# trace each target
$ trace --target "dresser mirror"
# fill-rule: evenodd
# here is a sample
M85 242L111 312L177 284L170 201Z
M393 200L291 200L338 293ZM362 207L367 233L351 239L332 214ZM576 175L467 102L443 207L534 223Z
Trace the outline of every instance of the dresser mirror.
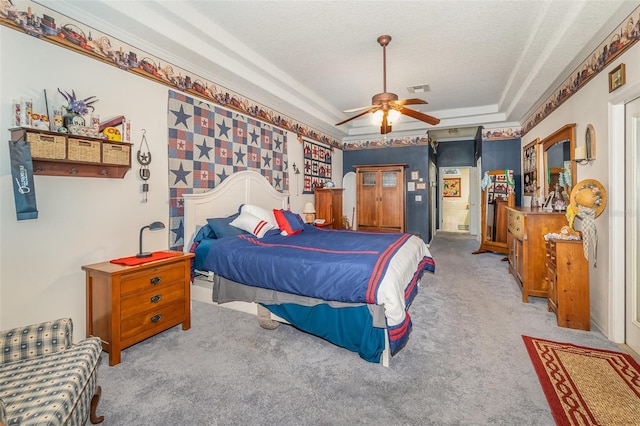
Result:
M544 197L547 198L552 191L558 190L559 194L555 194L556 198L561 197L568 205L570 192L576 177L576 164L574 160L575 144L575 122L564 126L553 133L541 141L543 149L544 172L544 176L540 176L544 182Z
M508 254L507 238L508 220L508 216L507 207L513 207L515 204L513 170L495 170L486 172L482 182L481 219L481 240L479 248L471 254L477 254L487 252L494 252Z

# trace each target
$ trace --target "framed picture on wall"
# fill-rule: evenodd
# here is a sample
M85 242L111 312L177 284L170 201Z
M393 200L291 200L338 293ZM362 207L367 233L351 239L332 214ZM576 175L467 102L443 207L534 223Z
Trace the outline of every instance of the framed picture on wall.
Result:
M537 195L538 181L537 174L537 170L539 158L539 145L540 139L538 138L523 147L523 191L524 195Z
M613 91L624 85L626 81L625 68L625 64L621 63L609 73L609 92Z
M461 178L443 178L443 197L461 197Z
M419 190L426 190L426 182L420 182L416 183L416 189Z
M418 180L419 178L419 171L411 171L411 180L414 181Z

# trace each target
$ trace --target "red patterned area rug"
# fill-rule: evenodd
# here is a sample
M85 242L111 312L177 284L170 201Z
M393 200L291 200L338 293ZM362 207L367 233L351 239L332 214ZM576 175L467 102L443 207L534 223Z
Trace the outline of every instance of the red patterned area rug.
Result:
M602 350L522 336L557 425L640 425L640 365L629 355L612 351Z

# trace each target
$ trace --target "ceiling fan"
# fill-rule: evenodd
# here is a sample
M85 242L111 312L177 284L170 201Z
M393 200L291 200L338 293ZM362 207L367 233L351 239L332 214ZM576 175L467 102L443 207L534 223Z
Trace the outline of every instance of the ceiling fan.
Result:
M399 100L397 95L393 93L388 93L386 87L386 47L392 39L390 35L382 35L377 38L377 42L383 47L383 92L372 96L372 105L370 106L352 109L343 111L346 113L359 111L364 109L364 111L335 125L338 126L360 117L369 113L380 116L378 121L381 121L381 134L386 134L392 131L392 123L402 114L432 125L437 125L440 121L439 119L405 107L405 105L428 104L423 100L415 98Z

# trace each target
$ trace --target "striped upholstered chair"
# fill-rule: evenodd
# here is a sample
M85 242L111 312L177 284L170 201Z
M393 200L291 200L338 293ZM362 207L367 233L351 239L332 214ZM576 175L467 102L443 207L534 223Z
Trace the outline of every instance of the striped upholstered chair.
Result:
M97 367L100 359L101 345L100 339L94 337L86 339L74 345L72 339L73 325L70 317L0 332L0 422L0 426L19 425L85 425L88 419L94 424L104 421L103 416L97 417L96 410L101 390L97 383Z

